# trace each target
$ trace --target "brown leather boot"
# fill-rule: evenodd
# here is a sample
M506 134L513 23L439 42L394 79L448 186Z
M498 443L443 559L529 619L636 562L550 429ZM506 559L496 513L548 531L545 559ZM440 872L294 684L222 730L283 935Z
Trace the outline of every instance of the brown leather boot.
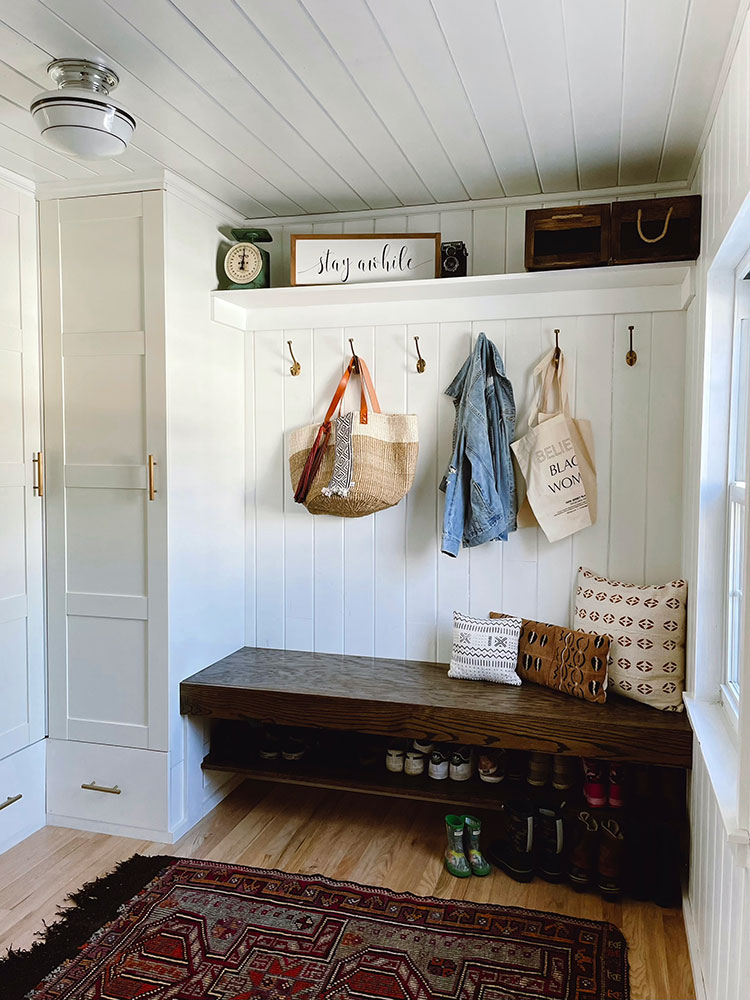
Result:
M587 809L582 809L576 814L571 835L573 846L569 856L568 871L568 879L575 890L581 892L589 888L593 883L596 876L599 845L599 824L597 818Z
M624 858L624 838L621 825L618 819L608 818L601 823L601 837L599 847L598 872L598 886L603 896L608 899L617 899L621 895Z

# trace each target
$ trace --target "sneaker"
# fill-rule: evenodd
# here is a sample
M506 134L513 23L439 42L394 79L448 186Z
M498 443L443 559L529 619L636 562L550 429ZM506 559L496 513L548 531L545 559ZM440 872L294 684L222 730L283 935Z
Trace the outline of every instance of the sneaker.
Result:
M589 758L581 758L584 775L583 793L590 808L602 808L607 805L606 782L607 773L605 763Z
M534 832L534 810L526 800L518 800L507 803L504 809L505 830L503 838L492 842L487 852L488 859L496 866L500 868L518 882L527 883L531 881L534 873L533 856Z
M506 762L504 750L497 750L493 751L488 751L480 755L478 762L478 769L480 780L487 783L500 783L505 777L505 772Z
M482 854L480 846L481 822L478 818L468 815L463 815L464 829L463 837L464 843L464 852L469 862L472 874L479 877L487 876L491 872L491 867Z
M550 777L551 765L552 761L549 754L538 752L533 752L529 754L527 777L527 783L532 786L537 787L542 787L546 785Z
M279 758L280 754L280 738L277 731L268 729L263 729L260 741L258 745L258 751L259 757L263 760L274 760Z
M413 750L408 750L405 755L404 765L403 769L405 774L412 776L420 775L424 773L425 765L425 755L419 751Z
M609 806L615 808L622 808L625 804L624 783L625 785L626 770L625 765L618 763L614 763L609 765L609 785L608 798Z
M464 781L468 780L472 777L474 770L474 752L470 747L465 746L456 747L450 757L449 768L449 776L451 780L458 781Z
M588 809L578 811L572 824L571 837L572 846L568 863L568 879L574 889L580 892L587 890L593 883L596 876L597 868L599 840L599 822Z
M415 739L412 745L414 750L419 752L427 756L429 756L434 748L434 743L423 740Z
M578 774L577 762L575 758L557 754L553 756L552 767L552 785L555 790L569 790L575 786Z
M605 899L616 900L622 894L622 880L624 856L624 837L619 819L607 818L600 824L601 836L599 847L598 870L598 887Z
M385 759L386 769L392 773L401 773L404 771L405 759L405 752L403 748L396 745L389 747L386 751Z
M444 746L436 743L430 756L428 771L429 777L436 780L443 780L448 778L449 774L449 756Z
M563 863L564 833L563 814L564 802L559 805L549 803L537 806L534 818L534 847L536 872L549 883L560 883L563 879Z
M468 860L464 852L464 817L450 814L445 816L445 826L448 842L444 857L445 868L452 875L459 878L465 878L471 875L471 868Z
M309 748L305 740L292 734L286 734L283 739L281 753L282 758L287 761L297 761L303 758L306 754Z

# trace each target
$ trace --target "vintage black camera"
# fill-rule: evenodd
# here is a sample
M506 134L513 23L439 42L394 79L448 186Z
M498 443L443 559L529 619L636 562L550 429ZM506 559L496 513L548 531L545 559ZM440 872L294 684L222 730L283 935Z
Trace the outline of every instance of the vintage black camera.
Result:
M460 241L454 242L446 242L441 244L441 277L459 277L467 275L467 264L468 252L464 243Z

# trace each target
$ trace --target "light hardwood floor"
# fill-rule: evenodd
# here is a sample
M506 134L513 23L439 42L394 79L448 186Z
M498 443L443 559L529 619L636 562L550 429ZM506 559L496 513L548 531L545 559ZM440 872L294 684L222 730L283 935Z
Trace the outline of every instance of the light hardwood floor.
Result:
M623 930L629 945L632 1000L691 1000L695 997L681 912L628 900L615 904L538 880L522 886L496 870L485 879L455 880L442 867L443 811L434 805L312 789L245 782L174 846L51 827L46 827L0 857L0 949L28 947L36 931L51 921L66 895L134 853L180 855L296 872L313 873L425 895L527 907L612 922Z

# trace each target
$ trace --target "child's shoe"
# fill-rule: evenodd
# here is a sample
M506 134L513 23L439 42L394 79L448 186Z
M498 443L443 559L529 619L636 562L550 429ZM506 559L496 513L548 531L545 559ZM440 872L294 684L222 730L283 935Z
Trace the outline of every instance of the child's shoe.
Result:
M626 773L625 765L618 763L614 763L609 765L609 787L608 796L609 806L615 808L622 808L625 804L625 789L624 789Z
M385 760L387 770L392 773L401 773L404 771L405 757L405 752L403 748L397 745L393 745L387 749Z
M552 769L552 785L555 790L568 790L574 787L578 774L577 762L575 758L563 755L557 754L553 756Z
M459 878L465 878L471 876L471 868L464 851L464 818L450 813L445 818L445 824L448 842L445 854L445 868L452 875Z
M424 773L425 765L425 754L413 749L406 751L404 763L404 774L411 776L417 776Z
M534 787L544 787L547 783L549 779L551 768L551 759L550 755L540 752L532 752L529 756L527 778L527 783Z
M464 824L464 831L463 838L465 855L468 859L472 874L476 876L483 877L490 873L491 867L482 854L480 846L481 821L475 817L468 815L461 816Z
M487 783L501 783L505 777L505 751L501 749L497 750L487 751L480 755L478 763L478 768L480 780Z
M584 775L583 793L590 808L604 808L607 804L606 782L608 772L605 764L601 761L589 758L581 758Z

